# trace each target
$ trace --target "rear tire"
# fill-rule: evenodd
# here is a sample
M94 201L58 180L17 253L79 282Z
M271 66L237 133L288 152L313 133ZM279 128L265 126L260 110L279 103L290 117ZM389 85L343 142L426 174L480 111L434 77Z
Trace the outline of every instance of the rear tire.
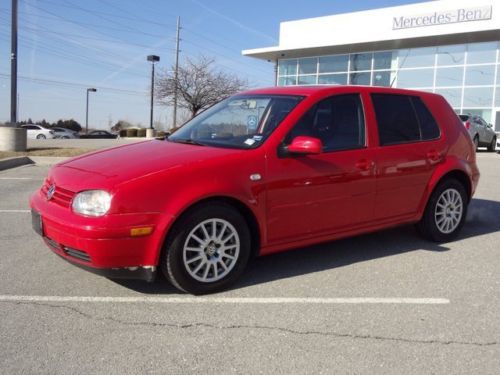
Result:
M478 151L479 145L479 139L478 135L476 135L473 140L474 146L475 151Z
M496 148L497 137L493 137L492 141L488 146L487 150L489 151L487 152L494 152Z
M239 212L229 205L221 203L201 205L182 217L174 226L168 235L162 254L160 268L168 280L179 290L197 295L212 293L228 288L241 276L248 262L251 250L251 236L246 222Z
M450 178L439 183L432 193L428 201L423 217L417 225L417 228L422 236L430 241L439 242L449 242L457 237L464 224L467 212L468 200L466 190L462 183L455 179Z

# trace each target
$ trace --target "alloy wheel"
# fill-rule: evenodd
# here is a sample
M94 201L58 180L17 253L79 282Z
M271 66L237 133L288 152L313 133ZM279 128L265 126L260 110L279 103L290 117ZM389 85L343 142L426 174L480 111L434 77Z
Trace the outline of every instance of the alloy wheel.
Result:
M204 283L212 283L220 280L227 276L237 263L240 251L240 239L237 231L233 225L226 220L213 218L206 220L197 225L188 235L185 241L183 249L183 260L184 266L192 278Z
M443 191L436 204L435 211L435 219L436 225L439 231L445 234L451 233L459 226L463 213L463 204L462 197L458 191L452 188Z

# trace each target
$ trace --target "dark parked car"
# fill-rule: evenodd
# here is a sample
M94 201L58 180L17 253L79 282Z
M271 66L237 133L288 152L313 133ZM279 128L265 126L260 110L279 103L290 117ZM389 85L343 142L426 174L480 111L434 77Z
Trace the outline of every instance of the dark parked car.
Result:
M80 138L85 139L113 139L117 138L117 135L103 130L95 130L97 131L92 131L87 134L84 134L80 135Z
M495 151L497 138L495 131L493 129L492 125L487 123L481 116L468 114L459 115L459 116L470 135L473 140L476 149L476 151L478 147L487 147L488 151L492 152Z

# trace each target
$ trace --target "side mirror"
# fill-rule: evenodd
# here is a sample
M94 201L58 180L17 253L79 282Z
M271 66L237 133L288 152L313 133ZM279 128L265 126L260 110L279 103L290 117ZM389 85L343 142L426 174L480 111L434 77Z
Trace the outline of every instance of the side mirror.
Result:
M300 154L304 155L311 154L321 154L323 146L321 140L317 138L305 136L298 136L293 139L291 144L287 147L287 151L291 154Z
M492 128L493 128L493 126L490 122L488 125L487 123L487 127Z

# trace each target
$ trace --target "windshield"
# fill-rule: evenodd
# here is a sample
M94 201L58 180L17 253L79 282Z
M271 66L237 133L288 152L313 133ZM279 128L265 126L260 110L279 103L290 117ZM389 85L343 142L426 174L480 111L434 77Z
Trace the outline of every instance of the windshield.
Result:
M303 98L298 96L258 95L256 96L237 96L229 98L217 104L191 120L167 139L170 141L191 144L245 149L259 147Z

